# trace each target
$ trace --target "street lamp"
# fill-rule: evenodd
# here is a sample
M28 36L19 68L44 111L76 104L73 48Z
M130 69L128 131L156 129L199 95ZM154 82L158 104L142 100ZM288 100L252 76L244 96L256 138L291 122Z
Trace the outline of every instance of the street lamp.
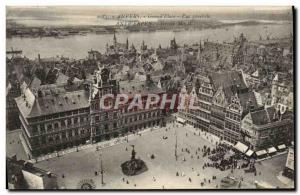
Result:
M176 162L178 157L177 153L177 149L178 145L177 140L177 132L175 127L175 156Z
M101 179L101 183L103 187L105 185L104 180L104 173L103 166L102 157L102 153L100 153L100 167Z

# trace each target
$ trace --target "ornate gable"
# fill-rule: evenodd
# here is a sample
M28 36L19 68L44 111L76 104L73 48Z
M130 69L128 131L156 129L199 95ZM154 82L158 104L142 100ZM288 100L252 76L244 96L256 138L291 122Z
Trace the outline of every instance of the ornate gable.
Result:
M223 107L225 107L226 103L227 104L224 91L223 92L223 88L219 88L216 93L214 97L213 98L213 103L216 105Z
M234 111L240 113L242 113L242 107L240 103L240 101L237 94L235 94L235 95L231 97L231 101L227 108L229 110Z

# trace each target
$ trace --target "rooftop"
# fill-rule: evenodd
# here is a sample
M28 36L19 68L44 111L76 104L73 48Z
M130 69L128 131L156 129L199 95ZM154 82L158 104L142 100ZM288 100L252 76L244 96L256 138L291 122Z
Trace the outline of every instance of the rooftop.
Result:
M83 89L81 87L69 86L62 87L58 85L56 86L58 87L44 86L37 91L37 92L28 88L25 89L24 94L17 98L16 99L17 105L20 111L24 117L33 117L52 114L68 111L89 107L89 90ZM73 90L70 89L73 88Z

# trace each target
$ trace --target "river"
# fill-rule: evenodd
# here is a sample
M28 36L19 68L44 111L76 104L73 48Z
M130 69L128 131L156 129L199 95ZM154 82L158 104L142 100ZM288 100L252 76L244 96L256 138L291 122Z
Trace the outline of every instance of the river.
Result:
M175 37L178 44L191 44L204 39L209 39L210 41L221 42L230 42L241 33L243 33L249 41L258 40L260 36L265 39L269 34L271 38L279 38L288 37L293 31L292 24L286 23L280 24L270 24L246 26L238 25L231 26L227 28L208 29L176 32L170 31L142 32L122 33L116 34L119 42L125 42L127 37L131 46L131 42L139 49L143 39L148 46L149 47L158 47L159 43L163 47L169 46L171 39ZM88 50L92 49L104 52L107 43L112 44L113 36L112 34L88 34L85 36L79 35L71 36L60 39L51 37L35 38L24 38L16 37L6 39L6 46L8 51L11 48L23 50L23 55L31 59L37 58L38 53L43 57L51 57L59 55L76 59L86 58Z

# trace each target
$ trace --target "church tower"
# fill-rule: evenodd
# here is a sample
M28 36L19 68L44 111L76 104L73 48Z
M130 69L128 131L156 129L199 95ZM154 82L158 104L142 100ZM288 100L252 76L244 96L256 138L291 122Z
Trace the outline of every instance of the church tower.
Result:
M113 44L114 42L114 46L115 48L117 44L117 40L115 32L114 31Z

